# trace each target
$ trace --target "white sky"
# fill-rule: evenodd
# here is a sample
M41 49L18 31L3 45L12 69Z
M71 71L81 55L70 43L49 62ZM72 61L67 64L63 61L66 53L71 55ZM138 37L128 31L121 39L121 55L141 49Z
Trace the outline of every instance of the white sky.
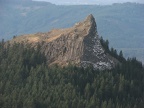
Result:
M115 3L119 3L130 2L143 3L144 5L144 0L34 0L37 1L46 1L56 4L98 4L103 5Z

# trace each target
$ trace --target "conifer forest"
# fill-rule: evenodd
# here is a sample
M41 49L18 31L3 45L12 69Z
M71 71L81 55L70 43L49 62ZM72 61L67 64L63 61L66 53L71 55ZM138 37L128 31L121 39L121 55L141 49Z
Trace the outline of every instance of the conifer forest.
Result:
M48 66L46 56L39 51L40 46L36 48L33 48L29 45L25 45L22 43L16 43L12 45L7 44L3 41L0 42L0 108L144 108L144 68L141 62L140 62L135 58L131 58L125 59L121 51L118 55L117 52L114 48L109 49L108 45L108 41L101 39L101 43L108 53L112 55L120 61L120 64L110 70L95 70L90 66L86 68L80 67L73 65L69 64L68 66L62 67L56 65Z

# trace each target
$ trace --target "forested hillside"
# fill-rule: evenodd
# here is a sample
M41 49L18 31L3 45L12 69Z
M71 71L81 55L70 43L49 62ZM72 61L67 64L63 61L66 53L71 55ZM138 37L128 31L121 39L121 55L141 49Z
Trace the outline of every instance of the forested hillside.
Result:
M144 61L144 43L143 45L144 35L143 33L144 29L144 15L143 11L144 9L144 5L142 4L129 3L119 4L108 5L104 6L94 5L80 5L72 6L54 5L46 2L22 1L17 0L10 2L12 0L1 0L0 3L0 39L4 38L5 39L10 39L14 36L18 36L19 35L40 32L47 32L52 29L57 28L66 28L71 26L77 22L78 22L90 14L93 14L96 19L96 20L98 27L99 35L102 36L110 41L110 46L114 46L115 47L119 50L123 50L125 57L130 57L128 56L134 57L136 56L139 60Z
M111 70L106 70L102 71L98 70L93 70L93 67L84 68L70 65L66 67L60 67L56 65L49 67L47 64L46 57L38 51L41 45L34 49L30 47L30 45L17 44L11 45L7 43L6 46L4 41L0 42L0 108L144 108L144 69L141 62L139 62L134 58L130 58L126 60L122 57L122 52L118 55L114 49L110 51L107 45L107 41L101 40L102 44L107 50L105 50L109 52L119 59L122 63L120 65Z

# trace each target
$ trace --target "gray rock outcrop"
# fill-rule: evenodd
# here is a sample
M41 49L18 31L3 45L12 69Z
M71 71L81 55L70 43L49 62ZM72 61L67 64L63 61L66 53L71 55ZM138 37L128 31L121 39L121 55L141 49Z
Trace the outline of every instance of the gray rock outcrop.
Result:
M33 45L31 46L37 46L39 42L41 44L41 48L40 51L44 53L46 55L48 63L48 65L57 64L63 66L65 66L69 64L69 63L74 64L80 66L86 67L90 65L91 65L96 69L104 70L105 69L110 69L119 63L115 58L106 53L100 42L98 35L96 23L94 18L93 15L89 15L84 21L77 23L72 27L71 28L63 29L56 29L51 31L47 33L39 33L27 35L20 36L15 38L12 41L11 39L11 43L16 42L20 42L29 43Z

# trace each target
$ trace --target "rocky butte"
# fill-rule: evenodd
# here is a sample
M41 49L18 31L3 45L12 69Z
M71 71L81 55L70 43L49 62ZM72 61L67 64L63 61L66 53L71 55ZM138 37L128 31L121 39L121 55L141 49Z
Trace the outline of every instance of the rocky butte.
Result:
M56 29L46 33L40 33L25 35L20 36L15 38L10 41L11 44L15 42L21 43L22 42L25 44L29 43L32 47L36 47L39 43L41 46L40 51L46 55L48 63L48 65L57 64L61 66L65 66L69 64L70 63L79 66L87 67L87 66L91 65L96 69L104 70L105 69L110 69L120 62L114 58L107 53L106 53L100 42L97 30L95 19L93 16L94 15L89 15L84 21L77 23L74 26L70 28L62 29Z

